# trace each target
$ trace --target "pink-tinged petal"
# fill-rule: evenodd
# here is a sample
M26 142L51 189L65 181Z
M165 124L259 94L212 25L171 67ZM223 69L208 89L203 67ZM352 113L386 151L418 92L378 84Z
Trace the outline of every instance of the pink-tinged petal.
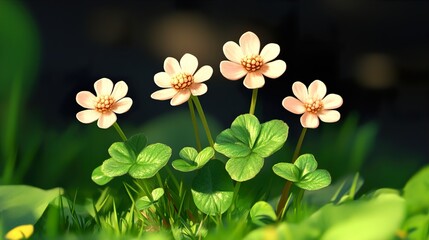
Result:
M189 88L193 96L198 96L202 95L206 93L208 89L206 84L202 83L195 83L191 85L190 88Z
M324 110L320 112L319 113L318 115L321 121L329 123L337 122L340 118L341 116L339 112L335 110Z
M220 71L223 76L229 80L237 80L243 77L247 74L247 70L244 68L243 68L241 64L236 63L229 61L221 61L220 66Z
M163 88L168 88L172 87L171 83L171 79L170 75L165 72L160 72L154 75L154 81L157 86Z
M275 60L277 61L270 62L263 65L260 71L262 72L262 74L270 78L277 78L281 76L286 70L286 63L282 60Z
M317 128L319 125L319 119L316 114L310 113L311 112L306 112L301 116L300 121L303 127L308 128Z
M195 73L194 78L194 82L199 83L206 81L212 76L213 72L213 68L207 65L206 65L202 67Z
M324 108L324 109L328 110L331 109L335 109L339 107L343 104L343 100L341 96L337 94L328 94L322 101Z
M101 78L94 83L94 88L96 92L97 96L102 96L111 95L113 87L113 83L110 79L106 78Z
M180 91L171 99L170 103L172 106L176 106L181 104L189 100L191 93L189 89L185 89Z
M240 63L241 59L243 58L243 54L242 50L238 44L232 41L229 41L223 45L223 51L227 59L233 62Z
M326 86L322 81L318 80L314 80L309 86L308 91L309 97L313 99L314 100L320 100L324 98L322 97L325 97L327 90Z
M252 32L249 31L245 33L240 37L239 42L241 48L244 55L246 56L254 54L259 54L260 46L260 41L256 34L255 34Z
M159 90L151 94L151 98L157 100L167 100L172 98L178 91L176 89L172 88L167 88L169 89L165 89Z
M265 80L262 74L258 72L250 72L252 73L248 73L243 82L244 86L249 89L254 89L263 87L265 83Z
M104 113L103 113L98 120L97 125L99 128L106 129L113 125L116 122L117 118L116 114L113 112L109 111Z
M308 98L308 93L307 88L302 82L296 81L298 82L294 82L292 86L292 90L295 96L302 102L306 102L307 96Z
M267 63L274 59L279 55L280 51L280 46L277 44L273 43L269 43L262 49L260 55L265 63Z
M282 106L287 110L295 114L303 114L306 110L303 103L297 99L293 97L287 96L289 97L284 98L282 102Z
M95 104L95 98L96 98L91 92L87 91L80 91L76 96L76 102L81 106L85 108L88 108L93 109Z
M82 111L81 111L76 114L76 118L81 122L86 124L91 123L97 120L101 115L101 113L95 110L84 110Z
M118 114L121 114L127 112L131 107L133 103L132 99L128 97L124 98L123 98L115 103L114 104L112 107L112 111Z
M125 97L128 91L128 87L126 83L124 81L120 81L115 84L113 91L111 95L116 101Z
M164 62L164 69L166 73L173 77L177 74L182 72L182 70L180 66L178 61L174 58L170 57L167 57Z
M183 72L188 74L193 75L195 72L198 66L198 62L197 58L194 55L187 53L180 59L180 65Z

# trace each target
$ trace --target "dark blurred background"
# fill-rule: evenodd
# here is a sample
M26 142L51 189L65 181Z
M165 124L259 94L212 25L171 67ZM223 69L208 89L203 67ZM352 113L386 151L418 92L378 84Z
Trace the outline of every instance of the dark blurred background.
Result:
M284 75L274 80L266 79L266 85L259 92L256 114L263 122L277 117L290 125L289 146L293 147L300 132L299 117L284 110L281 105L282 98L292 94L290 85L299 80L307 85L316 79L324 80L330 93L341 94L345 104L339 109L343 117L338 124L324 124L307 135L305 150L317 154L321 147L335 155L336 145L329 142L340 141L337 134L328 134L318 137L324 130L335 133L349 116L356 122L355 134L359 132L359 127L373 124L376 133L366 150L361 172L369 189L377 187L401 187L410 176L428 161L429 109L429 1L397 0L386 1L366 0L335 0L301 1L269 0L252 2L246 1L104 1L12 1L0 0L0 48L2 108L11 109L14 89L20 89L17 116L13 130L4 131L4 147L12 146L17 152L15 167L18 173L3 183L24 183L46 188L58 186L69 187L96 186L90 179L91 171L107 157L107 147L114 141L120 141L113 130L99 130L95 124L83 125L76 120L75 114L82 109L75 102L75 94L82 90L93 91L93 83L103 76L115 81L124 80L129 86L129 95L135 103L129 112L119 116L118 121L126 130L149 129L160 117L169 118L168 112L187 112L187 104L172 108L169 103L152 100L149 95L158 89L153 80L153 75L163 70L163 61L168 56L179 58L188 51L199 59L200 66L208 64L214 68L214 75L207 83L210 91L200 98L207 115L219 130L226 128L237 115L248 111L251 92L242 85L242 81L230 82L220 75L218 64L225 59L222 50L223 44L230 40L237 42L242 33L253 30L259 37L262 45L272 42L278 43L282 49L279 58L286 61L287 69ZM339 159L336 164L339 178L342 165L348 159ZM322 165L330 169L329 159L320 159ZM20 81L13 80L17 74ZM360 144L366 145L364 137ZM7 119L6 113L1 117Z

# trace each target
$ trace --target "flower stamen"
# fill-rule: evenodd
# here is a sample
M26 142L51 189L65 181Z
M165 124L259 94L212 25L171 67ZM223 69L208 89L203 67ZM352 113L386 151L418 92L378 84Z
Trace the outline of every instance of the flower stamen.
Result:
M194 83L194 79L193 75L188 74L184 73L180 73L171 78L171 81L172 87L176 89L177 90L181 90L186 89Z
M253 54L254 55L249 55L242 58L241 61L241 65L249 72L254 72L258 70L262 67L263 63L263 60L261 56Z
M307 99L307 100L304 104L306 111L309 112L316 114L323 110L323 104L321 100L319 100Z
M108 111L110 111L112 106L115 101L115 100L112 96L108 95L106 96L104 96L96 97L95 102L95 110L99 112L104 113Z

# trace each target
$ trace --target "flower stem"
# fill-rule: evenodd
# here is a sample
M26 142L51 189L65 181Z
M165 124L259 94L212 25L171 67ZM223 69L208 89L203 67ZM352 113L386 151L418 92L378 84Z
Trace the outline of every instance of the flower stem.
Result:
M256 104L258 92L258 91L257 87L255 90L254 88L252 92L251 103L249 113L253 115L254 115Z
M115 129L118 133L124 142L127 141L127 138L121 128L117 123L116 121L113 125Z
M189 99L188 102L191 118L194 130L196 143L197 148L198 152L200 152L202 148L201 146L201 142L200 140L198 127L195 114L194 105L191 99Z
M195 105L196 108L203 125L205 131L207 136L208 141L211 147L213 147L214 143L209 127L203 110L199 100L197 96L192 96L192 100Z
M277 207L277 214L279 217L282 213L289 195L290 189L293 183L287 180L286 181L285 185L282 191L282 194ZM293 164L297 158L300 152L302 145L307 129L308 128L303 128L301 133L297 144L293 155L291 163Z

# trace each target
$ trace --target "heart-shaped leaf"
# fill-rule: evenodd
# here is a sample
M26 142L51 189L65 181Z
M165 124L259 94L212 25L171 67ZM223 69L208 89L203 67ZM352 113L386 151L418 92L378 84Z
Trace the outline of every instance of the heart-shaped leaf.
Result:
M116 159L111 158L106 160L105 160L101 166L101 171L105 176L110 177L114 177L121 176L127 173L132 165L134 164L132 163L126 163L117 161Z
M135 154L136 155L142 151L146 145L147 144L147 140L146 136L141 133L136 135L135 135L130 138L126 141L126 144L132 149Z
M187 160L194 161L198 154L198 152L195 148L191 147L183 147L179 153L179 156L183 159Z
M210 215L215 215L224 213L227 209L231 206L233 198L233 190L234 188L231 179L225 171L224 166L220 161L211 161L203 167L198 173L198 174L194 179L192 185L192 196L196 206L200 210L204 213Z
M124 142L115 142L110 146L108 150L109 154L112 158L118 162L128 164L134 163L136 158L136 154L130 146Z
M225 167L230 176L233 180L241 182L249 180L256 176L259 172L263 166L264 162L264 159L257 154L252 154L250 155L245 157L237 158L232 158L228 160Z
M230 129L226 129L219 134L216 139L216 143L214 145L215 150L220 153L230 158L235 157L244 157L250 154L251 152L251 148L243 142L234 136L233 131Z
M265 158L271 155L275 152L279 150L283 145L287 139L289 129L287 124L280 120L272 120L262 124L260 132L255 145L253 148L253 152L258 153L261 157Z
M214 149L211 147L207 147L204 149L199 153L198 154L197 150L191 147L186 147L181 150L179 154L183 159L179 159L172 161L172 165L176 170L184 172L188 172L196 170L202 168L214 155Z
M294 164L298 167L301 172L301 176L305 176L308 173L312 172L317 169L317 162L312 154L301 154L296 160Z
M164 144L158 143L157 143L146 146L140 153L137 157L136 163L130 167L128 172L133 178L142 179L153 177L160 169L166 165L168 161L171 156L172 152L171 148Z
M162 188L155 188L151 193L151 195L153 200L152 202L148 196L144 196L140 198L136 201L136 208L140 211L148 208L159 200L164 194L164 189Z
M101 165L93 170L91 178L96 184L100 185L104 185L111 181L113 178L114 177L110 177L104 174L101 169Z
M238 116L233 122L230 129L232 130L234 136L242 142L244 143L251 148L253 148L253 146L256 141L257 137L258 137L261 126L258 119L253 115L249 114L245 114Z
M303 189L308 190L317 190L323 188L327 186L331 183L331 177L328 171L323 169L318 169L314 171L307 174L299 181L295 183L295 185Z
M299 168L293 164L289 163L276 163L272 168L275 174L283 178L292 182L297 182L299 181L301 177L300 176L301 174Z
M277 219L277 217L274 210L270 204L264 201L260 201L256 203L255 203L251 209L250 212L250 216L253 223L259 226L263 226L275 222Z
M429 209L429 165L420 170L413 176L410 179L406 184L403 190L404 194L404 198L406 199L407 204L407 208L410 213L427 212L427 209Z

